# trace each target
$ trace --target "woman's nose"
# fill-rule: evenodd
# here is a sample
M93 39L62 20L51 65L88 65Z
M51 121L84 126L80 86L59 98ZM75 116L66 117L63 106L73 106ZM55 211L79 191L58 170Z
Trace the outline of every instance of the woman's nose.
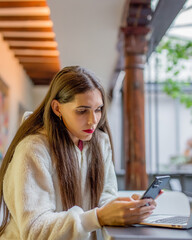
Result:
M88 121L88 124L91 125L98 123L97 122L96 114L93 112L91 113L90 113Z

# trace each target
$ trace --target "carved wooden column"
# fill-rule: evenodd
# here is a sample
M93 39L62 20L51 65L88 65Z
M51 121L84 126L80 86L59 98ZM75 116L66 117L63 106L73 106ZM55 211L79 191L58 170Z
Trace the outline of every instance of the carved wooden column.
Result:
M145 35L133 34L129 34L125 33L124 43L125 67L125 77L123 89L124 116L124 153L125 157L126 181L126 189L142 190L146 188L148 184L148 180L146 172L145 155L145 140L144 117L144 79L143 74L145 59L146 44Z

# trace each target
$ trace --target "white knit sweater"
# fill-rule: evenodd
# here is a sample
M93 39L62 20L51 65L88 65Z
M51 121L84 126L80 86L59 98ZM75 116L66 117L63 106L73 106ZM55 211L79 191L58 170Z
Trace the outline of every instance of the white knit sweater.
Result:
M81 171L82 179L83 207L74 206L67 211L62 211L62 207L58 181L56 171L52 164L50 153L46 136L41 134L27 137L19 143L16 149L12 160L5 175L3 187L4 191L4 198L11 214L10 220L3 235L0 238L3 240L58 240L81 240L90 239L90 232L100 228L95 209L90 210L90 196L86 191L85 180L88 163L92 157L88 155L88 146L85 142L82 153L76 146L77 154ZM113 163L112 164L111 150L107 134L100 132L100 142L105 164L105 176L104 189L100 199L99 206L103 205L117 197L117 186Z

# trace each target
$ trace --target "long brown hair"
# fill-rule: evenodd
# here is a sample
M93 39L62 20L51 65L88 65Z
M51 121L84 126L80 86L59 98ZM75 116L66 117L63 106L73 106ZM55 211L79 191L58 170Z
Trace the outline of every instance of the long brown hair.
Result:
M101 85L95 75L87 70L78 66L72 66L70 67L66 67L56 74L51 83L46 96L38 108L26 119L18 130L8 149L1 166L0 171L0 206L3 211L3 221L0 227L0 236L3 232L9 219L9 211L4 201L3 194L3 180L9 164L12 159L15 149L19 142L27 136L30 135L39 133L43 129L45 129L50 147L52 156L53 164L55 165L58 177L63 208L65 210L66 210L75 205L81 206L82 201L81 196L80 175L79 166L74 149L74 145L63 122L53 113L51 106L52 99L55 99L61 103L66 103L72 101L76 94L83 93L87 91L97 89L101 92L103 103L101 119L89 143L89 150L92 155L91 161L88 167L87 178L87 183L90 189L91 203L92 208L97 206L103 189L104 181L104 165L99 144L98 133L98 129L108 134L110 139L112 149L113 151L110 132L107 121L106 114L106 103L104 91Z

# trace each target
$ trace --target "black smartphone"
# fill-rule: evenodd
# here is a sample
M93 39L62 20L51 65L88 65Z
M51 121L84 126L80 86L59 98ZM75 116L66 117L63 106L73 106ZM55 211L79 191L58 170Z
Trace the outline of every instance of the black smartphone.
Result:
M141 199L150 198L155 199L158 195L160 193L161 189L165 188L168 183L170 179L170 176L168 175L164 176L156 176L154 180L148 188L144 193L141 198Z

